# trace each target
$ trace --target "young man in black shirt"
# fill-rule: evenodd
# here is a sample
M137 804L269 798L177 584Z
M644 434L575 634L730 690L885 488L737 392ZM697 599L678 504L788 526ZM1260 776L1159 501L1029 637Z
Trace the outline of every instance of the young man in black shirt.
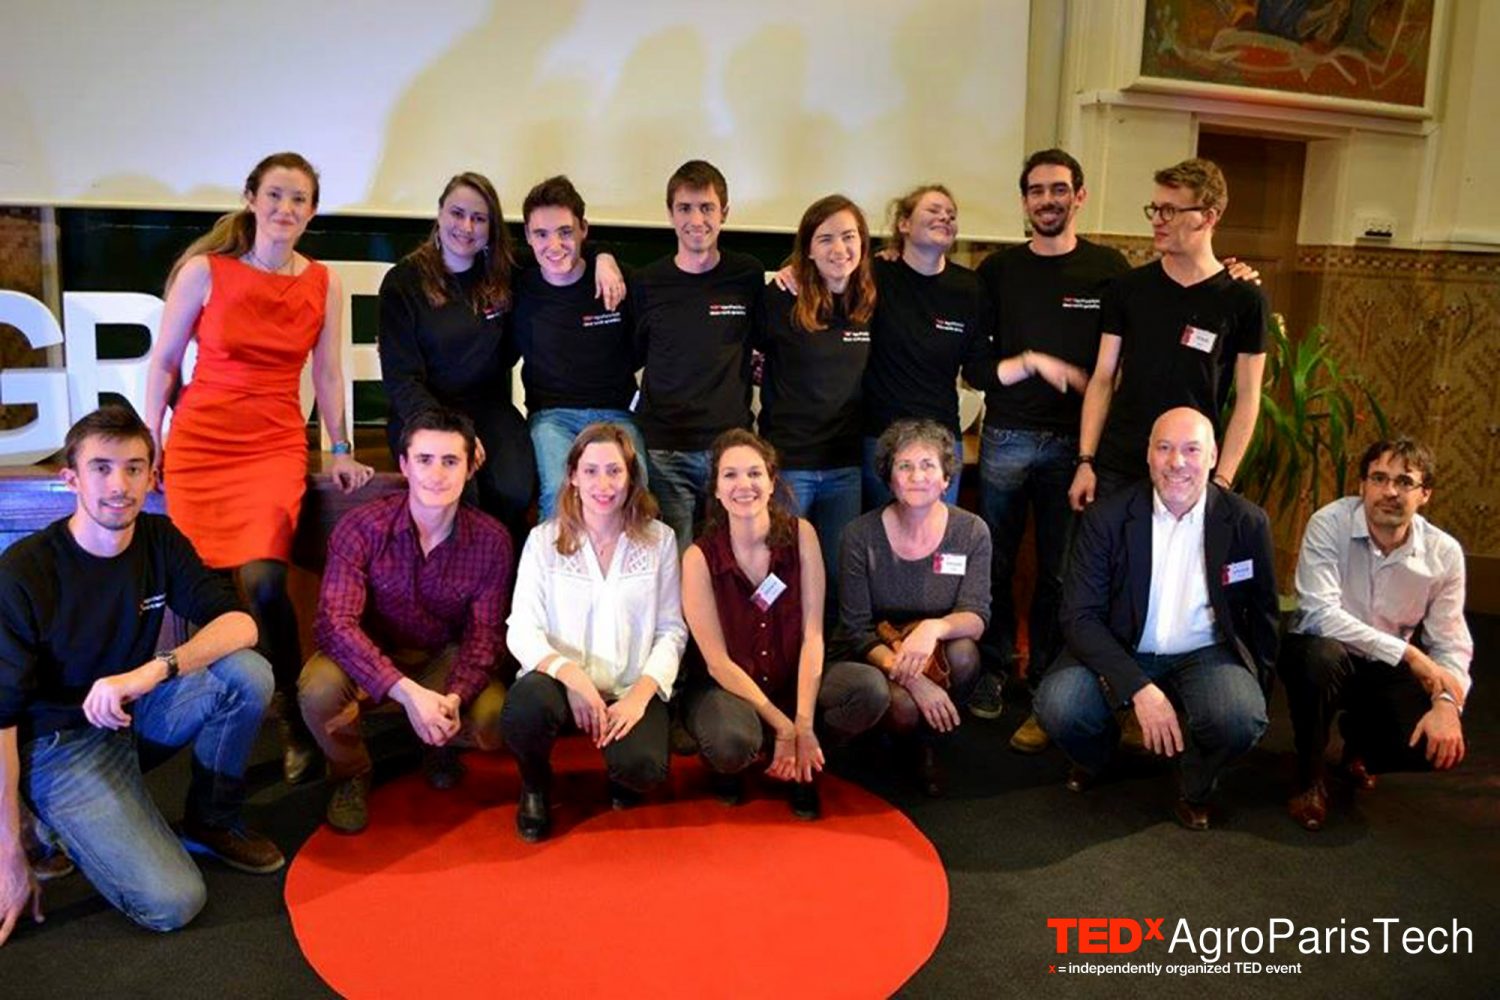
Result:
M532 187L523 204L525 236L539 266L521 270L516 277L512 330L523 361L522 374L529 425L540 487L539 510L541 520L553 517L567 454L577 434L592 422L609 422L624 426L634 439L639 454L647 450L630 410L636 391L631 302L628 298L612 309L599 302L595 289L594 263L583 255L587 228L584 200L566 176L554 176Z
M1016 628L1012 577L1029 510L1035 518L1036 583L1029 616L1030 679L1033 683L1062 647L1058 621L1063 564L1073 516L1067 496L1075 468L1083 390L1100 341L1099 318L1104 285L1130 268L1122 253L1077 237L1076 218L1087 197L1081 165L1062 149L1034 152L1024 164L1019 181L1022 205L1033 235L1028 242L989 256L976 271L995 314L989 365L1001 359L986 400L981 452L981 510L994 539L994 610L985 643L990 668L968 703L971 713L993 719L1002 713L1001 691L1004 667L1016 656ZM1011 739L1012 747L1029 752L1043 750L1048 742L1032 716ZM979 384L982 373L965 371L970 384Z
M630 287L636 310L637 358L645 362L638 421L646 441L651 490L659 502L662 520L676 532L680 552L691 543L695 518L701 516L708 488L711 442L726 429L751 426L751 341L765 270L759 261L748 255L719 251L717 238L728 213L727 181L713 165L696 159L680 166L667 183L667 208L679 242L677 252L638 271Z
M1216 423L1234 385L1235 405L1223 433L1214 482L1229 489L1251 439L1257 419L1265 360L1266 300L1255 285L1234 279L1214 254L1211 237L1227 206L1227 185L1219 168L1209 160L1191 159L1157 172L1154 199L1145 209L1161 259L1116 279L1105 299L1098 356L1084 399L1077 469L1069 495L1074 511L1143 477L1151 423L1164 411L1180 406L1194 407Z
M185 926L205 904L205 883L183 847L214 854L233 867L262 874L285 865L274 842L241 826L245 765L274 687L269 663L252 649L258 633L227 579L206 569L185 537L164 517L141 512L152 481L152 439L145 425L128 408L108 406L80 420L68 433L63 481L78 496L74 514L17 543L0 556L0 944L8 937L24 908L41 919L40 896L28 870L17 827L21 796L104 897L138 924L161 932ZM193 756L185 819L175 835L149 797L141 772L190 744ZM176 649L159 650L157 642L167 608L202 627Z

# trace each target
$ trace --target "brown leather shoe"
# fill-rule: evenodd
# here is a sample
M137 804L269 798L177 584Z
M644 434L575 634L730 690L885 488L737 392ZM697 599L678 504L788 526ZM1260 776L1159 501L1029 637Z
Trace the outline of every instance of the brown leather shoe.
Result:
M43 882L63 878L76 872L76 866L72 860L64 851L59 848L51 852L30 860L31 871L38 882Z
M1209 830L1210 824L1209 807L1188 802L1185 798L1179 798L1174 808L1174 815L1178 823L1185 828L1194 831L1199 832Z
M178 825L177 832L185 847L192 852L210 854L231 867L254 874L266 874L280 870L285 864L285 857L277 846L267 837L241 826L231 827L213 827L191 819L185 819Z
M1065 786L1068 791L1075 793L1081 793L1092 787L1096 780L1096 776L1078 765L1074 764L1069 767L1065 782Z
M1327 794L1322 782L1316 782L1289 799L1287 805L1289 815L1305 829L1309 831L1317 831L1323 828L1326 819L1327 807Z
M1362 791L1372 791L1378 786L1378 779L1377 775L1369 771L1366 763L1363 758L1356 756L1348 759L1345 765L1345 771L1355 788Z

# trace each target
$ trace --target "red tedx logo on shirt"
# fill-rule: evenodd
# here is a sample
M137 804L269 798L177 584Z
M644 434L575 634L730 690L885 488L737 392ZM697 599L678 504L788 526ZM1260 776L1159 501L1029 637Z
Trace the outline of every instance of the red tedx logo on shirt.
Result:
M1080 953L1130 953L1136 951L1144 941L1165 940L1161 927L1166 918L1143 918L1144 922L1129 918L1100 918L1049 918L1047 924L1055 933L1055 951L1060 954L1070 952L1070 939L1076 939L1076 951Z

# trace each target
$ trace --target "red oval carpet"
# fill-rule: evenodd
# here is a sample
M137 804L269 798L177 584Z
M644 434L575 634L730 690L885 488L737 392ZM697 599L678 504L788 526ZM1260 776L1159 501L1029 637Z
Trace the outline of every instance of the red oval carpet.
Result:
M334 989L349 997L537 996L889 997L930 957L946 925L947 879L934 848L900 811L852 784L829 776L823 783L824 819L812 823L795 820L772 782L750 782L750 801L728 808L708 795L706 777L698 759L673 758L672 790L631 811L608 810L600 755L580 737L562 739L557 748L552 838L527 846L513 832L518 773L509 755L467 753L468 775L456 790L435 793L414 773L377 788L371 795L369 829L351 838L320 827L295 857L286 878L286 898L296 936L309 962Z

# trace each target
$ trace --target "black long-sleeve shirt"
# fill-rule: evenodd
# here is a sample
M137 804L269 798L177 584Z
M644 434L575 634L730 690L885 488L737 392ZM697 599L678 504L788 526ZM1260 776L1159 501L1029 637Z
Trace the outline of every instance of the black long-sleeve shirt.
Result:
M668 256L638 271L630 287L636 310L637 357L645 360L638 422L649 448L697 452L708 449L717 435L732 427L748 427L751 422L751 340L765 272L760 262L749 255L723 251L717 266L704 273L686 273Z
M403 424L419 411L440 405L471 412L477 408L511 404L511 370L519 356L505 330L505 316L498 310L482 317L474 312L469 295L480 274L477 267L448 276L448 300L440 307L432 307L423 291L417 266L408 259L397 263L385 276L379 294L379 347L383 379L390 403L392 421Z
M529 413L549 408L628 409L636 391L632 301L628 296L616 310L607 310L595 295L595 267L591 261L581 277L569 286L550 285L539 268L528 269L518 274L511 328L517 349L524 360L522 376Z
M760 433L779 450L784 469L827 469L857 466L861 464L862 382L870 347L870 324L852 324L837 304L825 330L805 331L793 319L794 296L771 284L763 290L756 346L766 357L761 394Z
M875 259L873 263L878 299L872 325L871 352L864 381L865 435L876 436L897 419L912 417L929 418L959 432L957 380L961 369L969 365L981 381L974 388L987 389L995 379L992 364L986 377L982 362L988 359L990 310L982 306L982 292L974 271L949 261L938 275L922 275L904 262Z

